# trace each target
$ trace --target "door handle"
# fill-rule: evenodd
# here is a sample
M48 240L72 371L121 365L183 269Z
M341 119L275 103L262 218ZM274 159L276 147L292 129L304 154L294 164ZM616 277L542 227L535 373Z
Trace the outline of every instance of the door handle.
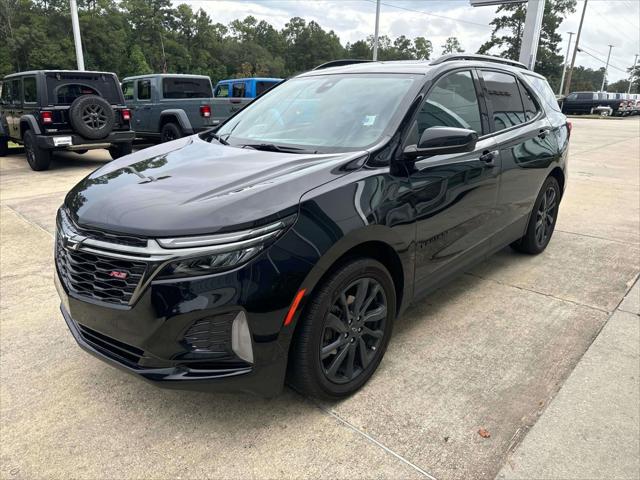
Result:
M549 131L549 129L548 128L544 128L539 130L538 138L543 139L544 139Z
M498 152L497 151L493 151L485 150L479 158L479 160L485 163L487 167L491 167L495 166L495 158Z

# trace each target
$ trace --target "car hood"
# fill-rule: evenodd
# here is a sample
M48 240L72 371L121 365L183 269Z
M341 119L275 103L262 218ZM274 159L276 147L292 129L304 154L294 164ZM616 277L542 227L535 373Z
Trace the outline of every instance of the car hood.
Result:
M80 225L118 232L155 237L197 234L250 227L291 211L297 206L302 194L349 172L345 166L362 157L365 152L354 152L338 154L296 154L260 151L248 148L238 148L205 141L195 135L142 150L109 163L90 174L67 194L65 204L74 218Z

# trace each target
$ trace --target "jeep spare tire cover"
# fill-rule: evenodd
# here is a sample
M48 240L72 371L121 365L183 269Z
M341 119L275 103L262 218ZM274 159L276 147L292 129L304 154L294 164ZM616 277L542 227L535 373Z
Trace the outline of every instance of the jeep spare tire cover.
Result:
M69 110L69 118L72 128L79 134L89 139L100 139L105 137L112 131L115 121L115 114L110 104L104 99L96 95L85 95L75 99L72 103Z

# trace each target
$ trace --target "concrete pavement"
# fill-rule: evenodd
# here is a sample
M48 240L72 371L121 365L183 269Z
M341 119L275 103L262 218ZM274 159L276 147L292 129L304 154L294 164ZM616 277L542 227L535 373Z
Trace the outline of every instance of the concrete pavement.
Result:
M620 121L574 120L569 182L553 240L545 253L534 258L505 250L413 307L397 323L389 350L372 382L351 398L337 403L316 403L287 390L278 399L266 400L240 395L217 395L160 390L88 356L76 346L59 314L57 295L53 286L52 239L55 211L72 185L109 157L104 153L71 154L57 158L49 172L30 172L22 154L0 159L0 386L0 477L5 478L166 478L170 477L261 478L492 478L499 474L529 476L524 458L559 463L558 469L534 471L553 479L570 470L569 461L526 446L550 441L555 432L548 427L537 437L536 430L557 407L561 419L563 392L569 391L568 404L585 389L569 387L584 366L613 365L633 356L634 296L625 297L640 271L640 117ZM620 411L639 401L631 369L620 365L617 396ZM599 446L602 456L632 453L633 443L623 452L605 433L583 448ZM621 440L639 432L630 415ZM480 427L490 432L487 439L477 434ZM634 474L632 462L620 472ZM621 432L625 421L616 421Z

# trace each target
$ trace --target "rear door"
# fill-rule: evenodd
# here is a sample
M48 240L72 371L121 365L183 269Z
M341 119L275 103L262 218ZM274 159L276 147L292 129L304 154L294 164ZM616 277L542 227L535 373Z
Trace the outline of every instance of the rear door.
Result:
M410 175L413 204L415 209L416 229L415 293L419 295L430 289L444 273L466 264L484 253L490 244L490 239L497 227L499 221L496 210L500 161L493 138L484 134L489 134L484 106L478 95L479 84L473 70L469 69L447 73L434 84L418 112L407 144L415 144L425 129L437 126L448 126L475 130L481 136L473 152L435 156L416 160Z
M151 123L152 85L152 79L148 78L144 78L135 80L135 92L134 115L134 130L137 132L149 132L153 130Z
M10 82L10 95L8 109L7 122L11 138L20 138L20 121L22 106L22 78L13 78Z
M503 71L484 69L481 72L491 127L500 152L501 164L501 182L497 205L503 223L505 238L514 236L518 238L523 234L529 214L543 182L548 174L549 167L559 154L556 138L541 106L541 102L515 75Z

